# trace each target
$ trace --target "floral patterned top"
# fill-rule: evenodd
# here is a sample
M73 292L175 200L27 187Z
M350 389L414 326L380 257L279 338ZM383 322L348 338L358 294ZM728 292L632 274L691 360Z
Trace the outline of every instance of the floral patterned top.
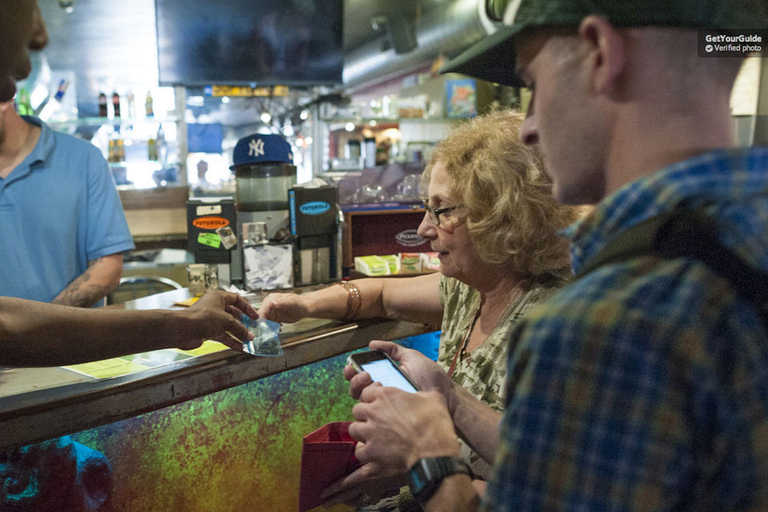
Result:
M566 284L567 280L563 278L553 278L546 286L536 285L522 294L516 302L510 306L500 319L495 328L479 347L474 349L468 358L462 360L456 357L456 353L462 349L463 342L476 317L480 303L480 292L453 278L442 277L439 284L441 299L444 309L440 346L437 361L447 372L456 358L456 365L451 379L465 389L473 396L486 403L496 410L502 410L504 402L502 392L506 379L507 370L506 366L509 335L516 322L533 307L547 300ZM476 453L460 440L462 456L470 465L475 474L484 478L490 473L491 467Z

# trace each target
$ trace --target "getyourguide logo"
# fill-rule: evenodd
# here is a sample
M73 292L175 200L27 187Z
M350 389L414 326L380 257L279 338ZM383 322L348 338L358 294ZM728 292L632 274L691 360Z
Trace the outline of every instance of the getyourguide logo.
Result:
M192 223L194 227L201 229L216 229L222 227L228 226L230 223L228 219L222 217L216 216L207 216L195 219Z

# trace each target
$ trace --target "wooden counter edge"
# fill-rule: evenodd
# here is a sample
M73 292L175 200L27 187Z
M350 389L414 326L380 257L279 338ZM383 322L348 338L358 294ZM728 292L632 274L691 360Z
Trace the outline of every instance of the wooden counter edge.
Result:
M292 337L283 341L284 357L255 357L229 350L187 360L123 377L80 383L3 398L0 403L0 449L24 445L104 425L182 402L367 346L371 339L384 339L391 340L427 332L423 325L380 319L371 319Z

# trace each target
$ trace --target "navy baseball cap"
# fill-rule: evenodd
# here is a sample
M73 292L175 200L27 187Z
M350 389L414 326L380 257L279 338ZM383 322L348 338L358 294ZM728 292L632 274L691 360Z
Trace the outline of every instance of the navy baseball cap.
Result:
M293 164L293 157L290 145L284 138L278 135L255 133L242 138L236 144L233 154L233 165L229 168L233 170L238 166L248 164L281 163Z
M455 72L504 85L523 86L522 82L515 72L516 56L514 37L525 29L539 27L559 27L578 26L585 17L593 14L603 16L616 27L647 26L658 26L715 29L768 29L768 3L764 0L529 0L509 0L504 14L504 25L440 68L439 73Z

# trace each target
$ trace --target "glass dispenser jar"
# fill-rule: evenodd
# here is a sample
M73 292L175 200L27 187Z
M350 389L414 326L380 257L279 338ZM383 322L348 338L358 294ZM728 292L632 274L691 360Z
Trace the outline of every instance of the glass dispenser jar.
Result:
M290 188L296 184L296 167L290 164L282 163L264 163L262 164L250 164L240 165L235 168L236 186L236 203L239 211L265 211L288 210L288 193Z

